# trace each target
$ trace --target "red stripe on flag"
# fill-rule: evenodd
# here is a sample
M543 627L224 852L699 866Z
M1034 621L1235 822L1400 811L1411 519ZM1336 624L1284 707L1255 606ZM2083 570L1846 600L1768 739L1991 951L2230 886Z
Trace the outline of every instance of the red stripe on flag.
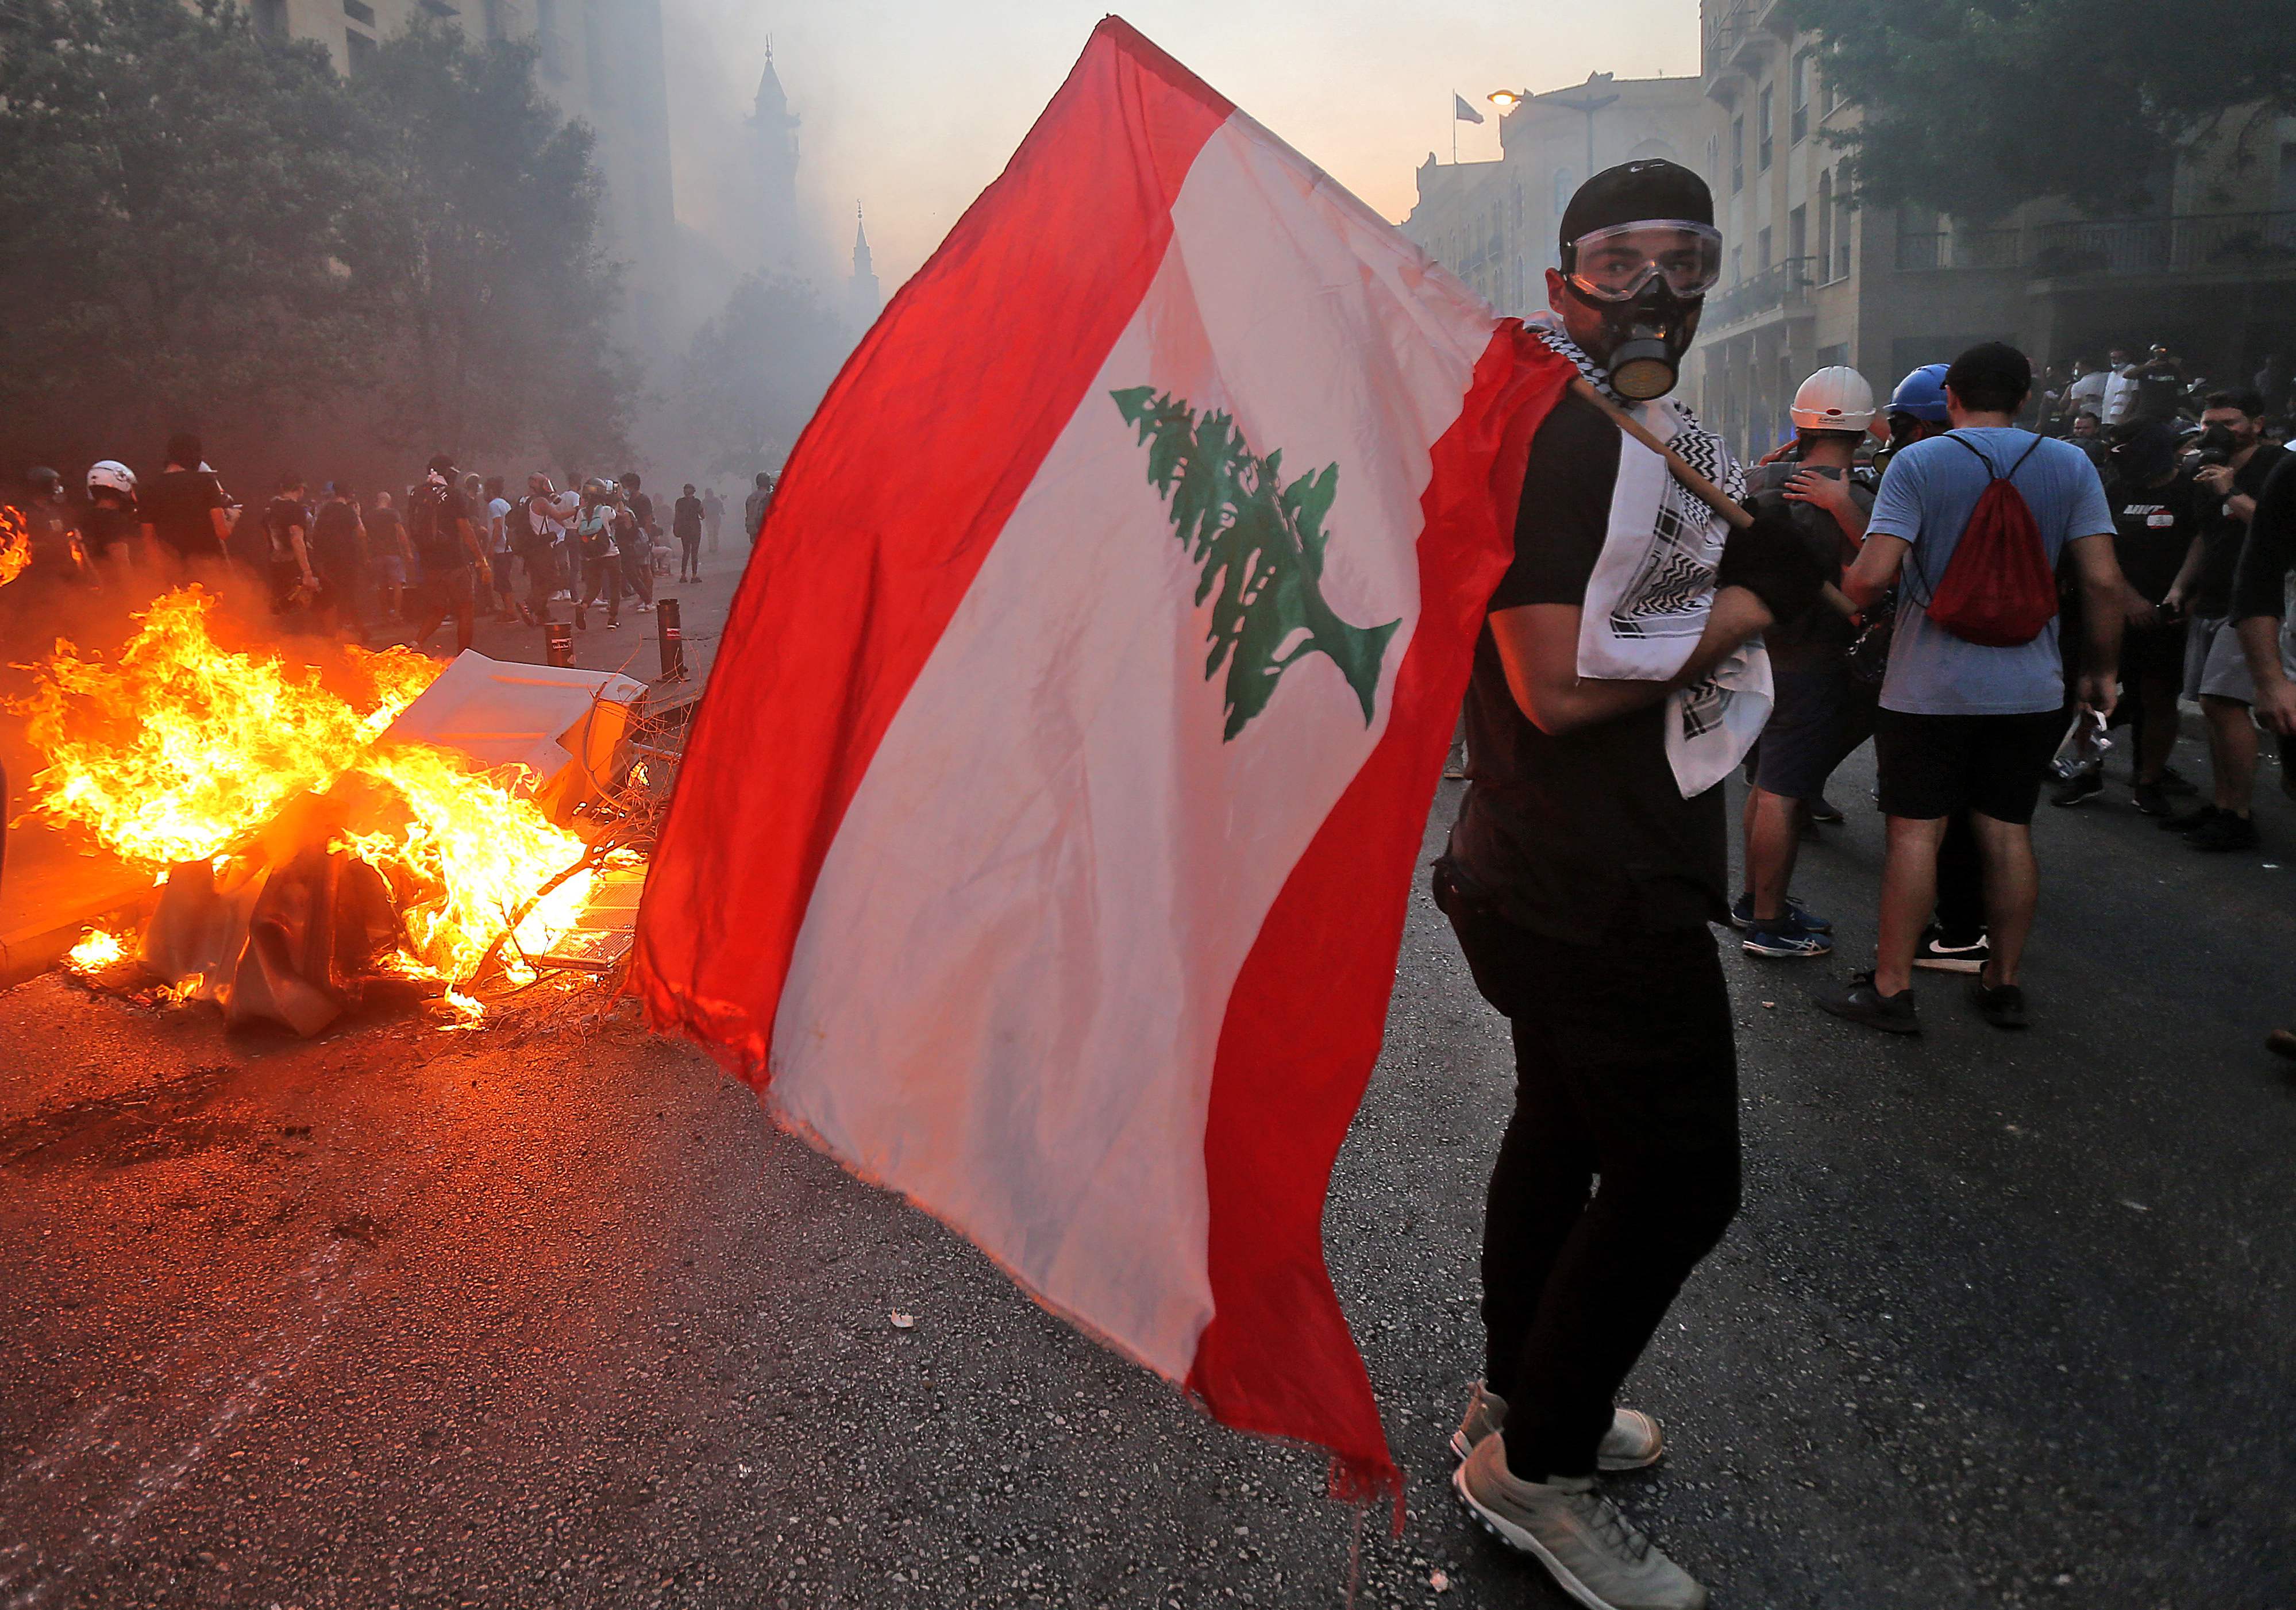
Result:
M762 1088L776 1009L808 903L837 828L889 726L999 534L1158 271L1171 235L1170 208L1197 153L1234 107L1118 18L1101 21L1075 68L1004 171L898 295L840 374L800 440L738 592L648 877L630 978L655 1028L677 1028L711 1045Z
M1488 600L1513 555L1513 519L1531 433L1564 390L1573 371L1508 320L1480 357L1460 416L1434 447L1418 553L1422 604L1381 740L1292 870L1235 980L1217 1052L1205 1140L1210 1202L1209 1263L1216 1314L1201 1338L1187 1384L1225 1424L1321 1444L1332 1451L1334 1494L1361 1499L1391 1492L1400 1507L1401 1478L1390 1455L1370 1383L1325 1269L1321 1223L1331 1171L1378 1056L1407 903L1433 789L1463 697Z

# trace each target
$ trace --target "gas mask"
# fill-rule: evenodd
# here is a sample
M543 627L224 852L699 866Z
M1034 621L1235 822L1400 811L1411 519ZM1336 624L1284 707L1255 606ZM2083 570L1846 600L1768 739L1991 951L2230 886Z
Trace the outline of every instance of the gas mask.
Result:
M2248 444L2228 425L2219 421L2208 423L2196 440L2197 462L2203 466L2219 466L2228 464L2233 457Z
M1613 390L1632 401L1648 400L1667 394L1677 383L1681 358L1695 335L1705 294L1719 278L1720 236L1710 226L1681 219L1655 219L1620 225L1590 232L1572 243L1567 281L1577 300L1600 316L1609 341L1604 362Z

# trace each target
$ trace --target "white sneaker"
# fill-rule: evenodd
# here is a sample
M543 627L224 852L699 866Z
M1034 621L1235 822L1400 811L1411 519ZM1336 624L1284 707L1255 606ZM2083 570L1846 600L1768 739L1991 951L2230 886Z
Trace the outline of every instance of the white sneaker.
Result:
M1646 1468L1663 1458L1664 1445L1660 1426L1654 1417L1640 1410L1619 1408L1597 1450L1597 1470L1611 1474ZM1461 1424L1450 1441L1456 1456L1465 1459L1476 1446L1502 1426L1506 1412L1505 1401L1478 1379Z
M1454 1488L1475 1516L1502 1541L1538 1559L1566 1593L1588 1610L1704 1610L1710 1600L1704 1589L1653 1546L1597 1491L1592 1477L1560 1478L1546 1483L1527 1483L1513 1476L1505 1467L1503 1433L1487 1436L1453 1474Z

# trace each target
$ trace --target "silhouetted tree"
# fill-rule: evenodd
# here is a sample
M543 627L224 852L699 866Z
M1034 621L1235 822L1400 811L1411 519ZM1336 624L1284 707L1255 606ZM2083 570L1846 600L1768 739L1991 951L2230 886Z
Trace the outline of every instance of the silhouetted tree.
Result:
M1971 218L1994 216L2028 200L2059 194L2095 213L2157 205L2167 198L2148 193L2148 178L2179 144L2198 136L2261 147L2275 111L2296 109L2296 37L2284 0L2240 0L2205 8L2164 6L2156 0L1926 0L1915 4L1840 4L1837 0L1797 0L1797 19L1824 38L1819 70L1863 111L1862 127L1843 139L1857 194L1878 203L1917 202Z

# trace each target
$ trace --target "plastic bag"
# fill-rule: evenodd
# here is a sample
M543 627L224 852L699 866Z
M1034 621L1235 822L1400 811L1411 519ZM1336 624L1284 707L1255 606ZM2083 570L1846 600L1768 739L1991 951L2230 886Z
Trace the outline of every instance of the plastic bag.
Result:
M2104 753L2112 747L2103 717L2092 710L2077 711L2051 764L2051 774L2060 781L2070 781L2083 775L2102 772Z

